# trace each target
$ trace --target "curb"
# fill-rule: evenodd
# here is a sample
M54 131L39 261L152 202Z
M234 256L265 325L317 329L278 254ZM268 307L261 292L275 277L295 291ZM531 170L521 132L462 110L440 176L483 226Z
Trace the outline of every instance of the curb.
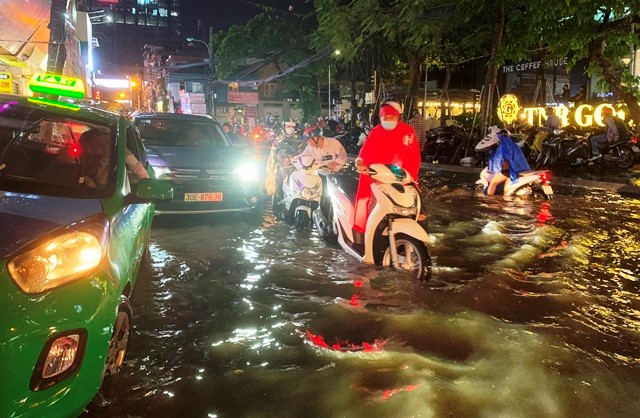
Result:
M565 187L592 189L593 190L600 190L612 193L616 193L623 197L640 198L640 186L628 184L579 179L575 178L554 176L553 179L554 184ZM434 170L439 170L463 173L474 173L479 174L482 168L475 167L457 166L440 164L422 163L421 167L425 169Z

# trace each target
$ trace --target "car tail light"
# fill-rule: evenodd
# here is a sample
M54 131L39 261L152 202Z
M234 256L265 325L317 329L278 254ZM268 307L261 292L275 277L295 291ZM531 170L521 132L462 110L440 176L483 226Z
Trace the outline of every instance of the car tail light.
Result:
M45 389L52 386L61 381L73 373L79 367L83 357L87 334L85 330L73 330L50 338L43 348L33 373L30 384L30 388L35 391Z
M540 181L543 183L548 183L550 180L550 173L547 171L543 171L539 176Z

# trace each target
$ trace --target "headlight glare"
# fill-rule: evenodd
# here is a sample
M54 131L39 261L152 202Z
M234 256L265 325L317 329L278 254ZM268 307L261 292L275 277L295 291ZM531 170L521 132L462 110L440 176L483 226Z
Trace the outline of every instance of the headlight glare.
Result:
M11 277L21 290L30 294L40 293L60 286L82 277L100 264L104 254L105 240L105 229L99 228L93 228L89 230L81 230L67 231L13 257L7 264L7 268Z
M256 180L258 175L258 170L256 164L249 162L247 162L242 164L236 168L235 173L241 180L246 182Z

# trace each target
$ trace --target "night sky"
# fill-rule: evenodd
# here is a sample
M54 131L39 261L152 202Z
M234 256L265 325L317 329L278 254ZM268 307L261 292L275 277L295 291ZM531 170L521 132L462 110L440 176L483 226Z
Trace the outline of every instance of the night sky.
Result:
M293 6L293 12L305 13L311 10L313 5L305 0L182 0L181 4L182 8L182 34L185 36L205 36L208 32L208 27L212 26L215 32L226 29L235 24L244 24L252 17L260 13L261 9L255 5L258 4L278 9L284 12L289 11L289 6ZM199 18L202 22L202 29L198 33L197 22Z

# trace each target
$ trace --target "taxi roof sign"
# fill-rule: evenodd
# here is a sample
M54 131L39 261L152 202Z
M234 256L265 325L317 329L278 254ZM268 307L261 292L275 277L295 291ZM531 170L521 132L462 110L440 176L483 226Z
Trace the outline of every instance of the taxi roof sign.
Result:
M31 78L29 82L29 88L34 92L38 93L55 95L76 98L83 98L85 95L85 90L84 83L80 78L67 77L59 75L47 73L36 73Z

